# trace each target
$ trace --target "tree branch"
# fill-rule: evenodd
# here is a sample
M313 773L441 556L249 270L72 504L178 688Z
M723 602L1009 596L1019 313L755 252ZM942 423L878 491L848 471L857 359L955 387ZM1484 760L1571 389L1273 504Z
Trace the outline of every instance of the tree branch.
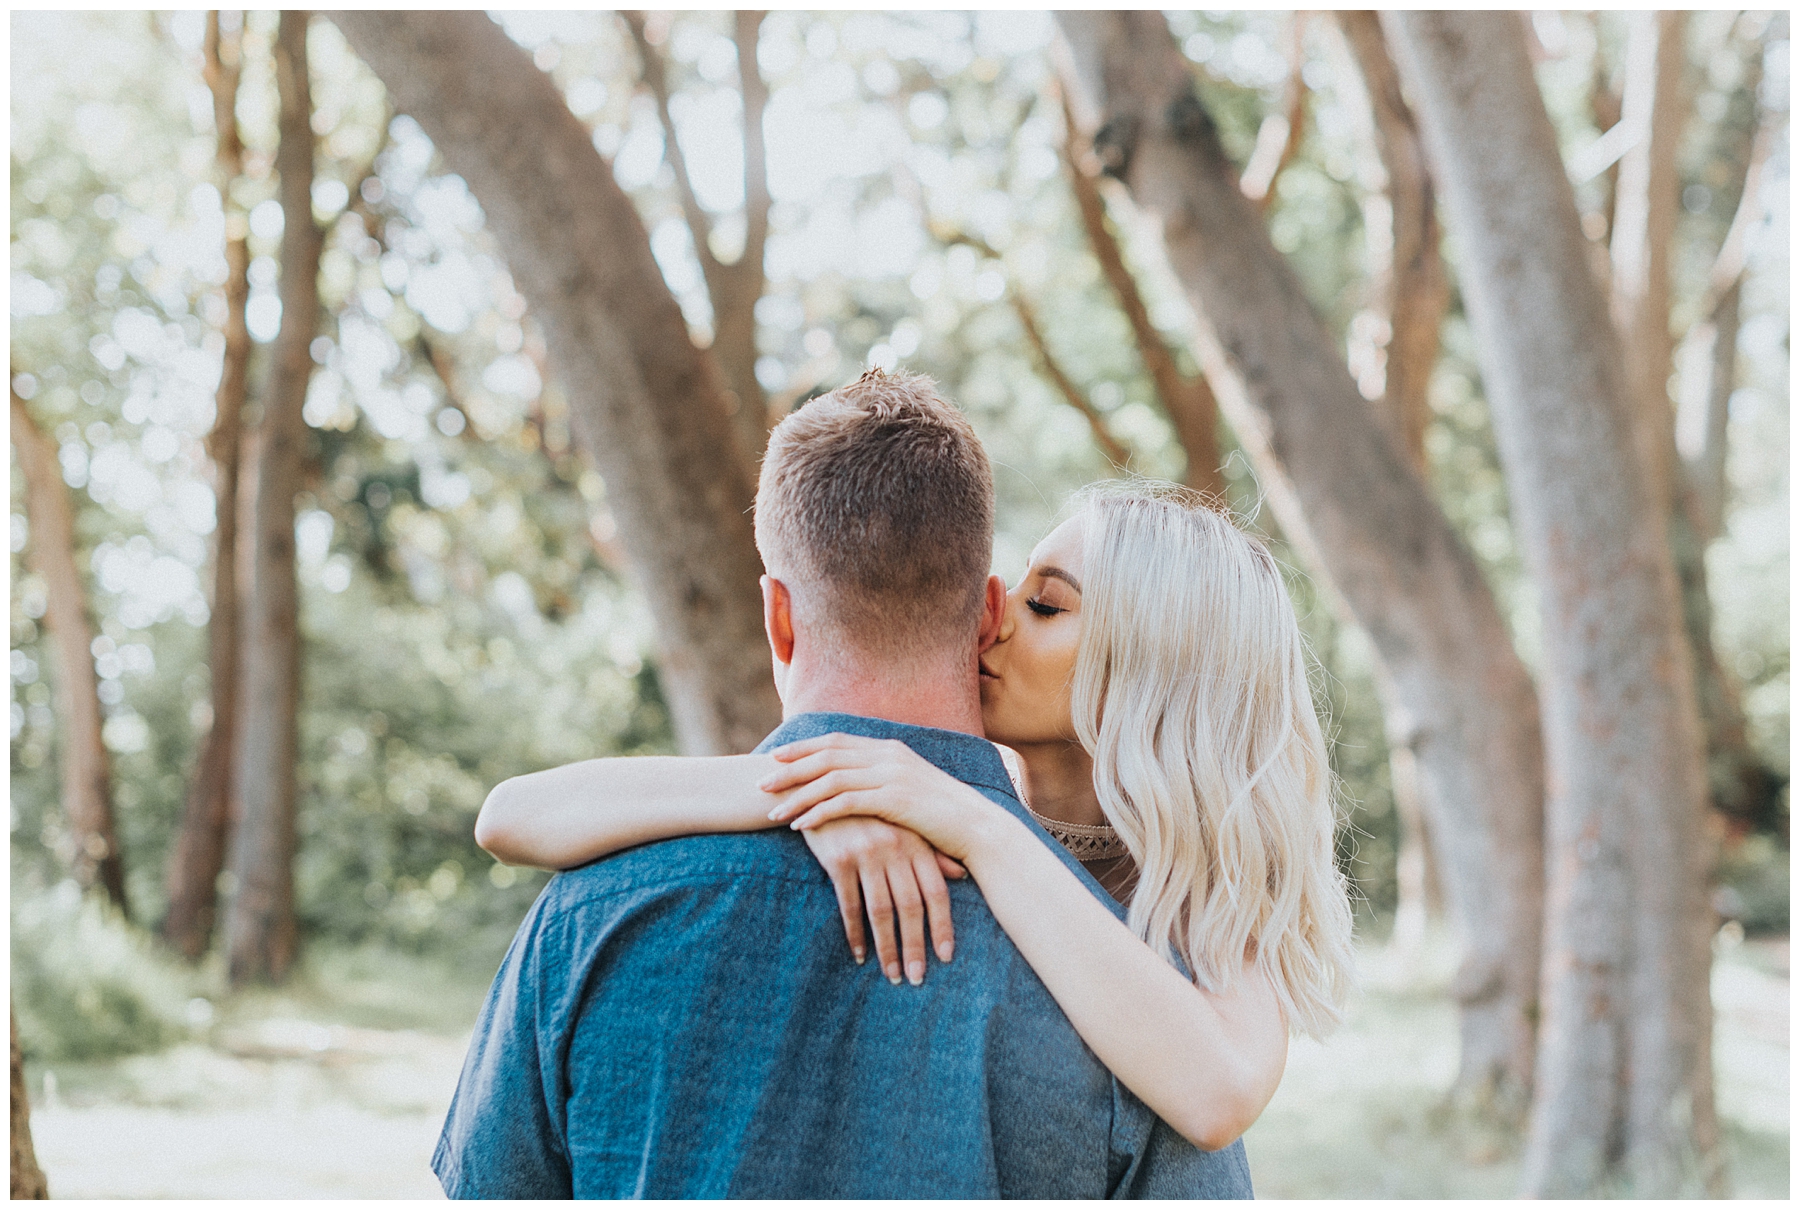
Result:
M710 245L711 221L695 195L670 111L670 93L663 61L647 37L645 12L638 10L621 10L620 15L630 33L640 58L644 82L653 96L664 133L665 157L675 176L680 202L711 297L716 300L721 296L723 267L713 254Z
M1399 74L1391 58L1376 14L1369 11L1340 11L1336 18L1362 75L1370 105L1376 151L1386 177L1392 224L1391 259L1382 272L1381 290L1389 324L1383 409L1415 467L1423 471L1425 465L1424 434L1431 416L1427 392L1439 349L1441 323L1449 302L1449 284L1442 264L1435 192L1418 126L1402 95Z
M1067 403L1086 419L1097 443L1110 462L1122 469L1129 466L1132 453L1107 430L1103 414L1069 377L1049 347L1038 322L1035 310L1009 279L1006 288L1009 301L1039 362L1040 367ZM933 231L944 244L964 244L1004 268L1004 259L998 251L978 236L939 224Z
M768 183L766 145L763 129L763 119L769 92L758 65L757 50L761 26L767 14L763 11L737 11L734 15L739 68L743 118L745 214L746 230L744 250L736 266L740 276L755 281L757 297L762 293L764 257L768 232L771 201Z
M1118 239L1108 224L1105 203L1099 189L1098 166L1078 152L1077 136L1078 125L1066 85L1054 88L1064 120L1064 133L1059 150L1090 246L1134 334L1137 349L1187 457L1186 485L1215 495L1223 493L1224 482L1219 470L1217 431L1217 402L1204 376L1189 377L1181 373L1172 354L1151 319L1134 274L1126 266Z
M1302 11L1292 15L1290 71L1284 88L1284 103L1280 112L1271 113L1264 118L1251 155L1240 178L1240 186L1244 194L1266 211L1272 203L1275 182L1297 153L1302 138L1308 93L1302 73L1304 65L1303 42L1305 15Z
M56 444L39 429L21 396L11 391L11 438L24 482L30 538L27 563L45 581L47 609L44 618L49 648L56 653L55 699L60 734L58 743L60 794L70 833L64 854L82 888L101 887L122 913L129 914L121 850L115 829L110 756L102 737L103 715L91 645L94 639L88 600L76 562L74 509L62 476Z
M164 872L169 904L161 926L162 936L190 961L199 961L210 943L217 916L217 879L225 859L234 754L234 734L239 684L242 589L239 579L239 518L243 444L242 415L248 395L248 365L252 346L246 322L249 254L247 218L232 197L234 184L244 175L243 148L235 109L241 73L241 34L228 40L222 34L219 12L208 13L202 75L214 98L218 184L225 216L226 312L221 374L215 397L215 421L204 442L212 466L217 518L212 542L213 580L208 637L212 720L185 794L182 820Z

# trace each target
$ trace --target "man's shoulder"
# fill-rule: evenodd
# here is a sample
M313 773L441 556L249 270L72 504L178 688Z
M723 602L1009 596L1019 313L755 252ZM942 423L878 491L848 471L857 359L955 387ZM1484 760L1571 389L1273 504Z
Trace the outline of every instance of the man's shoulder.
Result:
M808 853L803 838L785 829L769 829L751 833L709 834L669 839L638 846L555 875L543 894L559 909L625 894L694 885L727 884L749 876L811 882L825 880L824 872Z

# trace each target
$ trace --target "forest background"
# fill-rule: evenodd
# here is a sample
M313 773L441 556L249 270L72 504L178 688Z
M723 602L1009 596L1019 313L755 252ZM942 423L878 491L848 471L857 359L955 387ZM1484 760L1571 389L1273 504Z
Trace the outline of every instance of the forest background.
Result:
M1355 891L1371 989L1350 1034L1379 1057L1428 1019L1446 1042L1402 1092L1365 1089L1373 1130L1404 1140L1365 1174L1369 1192L1502 1192L1557 1171L1525 1137L1531 1044L1506 1041L1481 1013L1536 1011L1511 972L1471 989L1472 959L1518 922L1480 916L1471 855L1406 657L1391 644L1406 612L1332 562L1355 552L1357 452L1383 427L1371 501L1404 479L1474 562L1526 701L1544 676L1546 574L1532 561L1531 478L1483 381L1497 377L1466 306L1482 261L1459 245L1452 163L1431 162L1391 40L1370 14L1179 12L1165 21L1227 160L1212 176L1242 198L1301 295L1211 284L1161 216L1154 157L1091 143L1096 119L1049 16L1035 13L499 14L505 34L558 90L540 145L571 118L636 211L544 255L641 257L652 273L608 315L663 290L680 306L679 353L735 402L729 421L632 448L602 361L570 366L567 321L532 301L529 200L485 191L505 157L449 120L458 95L405 27L257 14L21 13L12 16L12 988L29 1089L51 1107L134 1099L194 1113L204 1054L266 1064L356 1055L355 1030L465 1031L477 996L545 876L497 865L472 844L472 819L488 789L508 775L590 756L742 747L766 701L706 678L767 663L752 641L715 662L693 621L658 605L684 551L618 459L679 475L683 439L753 450L765 421L875 365L929 372L972 418L997 467L996 570L1012 578L1075 487L1126 469L1217 489L1281 554L1312 646L1345 812L1338 853ZM1581 256L1640 360L1621 266L1643 262L1669 373L1656 384L1686 525L1685 575L1708 742L1708 792L1689 820L1705 854L1702 907L1683 909L1726 965L1784 976L1788 914L1788 35L1785 15L1718 11L1683 17L1537 13L1518 26L1577 206ZM1275 369L1338 367L1337 421L1298 416L1242 387L1245 344L1205 297L1223 287L1264 330L1324 333L1303 355L1251 347ZM1744 1110L1722 1074L1720 1098L1740 1188L1786 1176L1786 1119ZM1306 1125L1279 1099L1253 1145L1300 1180ZM235 691L250 743L236 768L215 704ZM1335 1087L1329 1050L1297 1059L1290 1087ZM1490 829L1493 864L1535 866L1539 848ZM723 455L687 466L690 487L750 475ZM688 385L642 373L666 412L690 406ZM1205 246L1251 247L1243 230L1206 230ZM1580 1181L1630 1180L1609 1160Z

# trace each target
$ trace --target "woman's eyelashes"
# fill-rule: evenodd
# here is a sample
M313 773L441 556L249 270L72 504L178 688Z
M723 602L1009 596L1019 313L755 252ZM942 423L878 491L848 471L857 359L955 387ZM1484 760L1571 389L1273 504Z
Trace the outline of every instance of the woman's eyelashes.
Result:
M1052 605L1035 598L1027 599L1026 605L1036 614L1043 617L1052 617L1067 611L1064 608Z

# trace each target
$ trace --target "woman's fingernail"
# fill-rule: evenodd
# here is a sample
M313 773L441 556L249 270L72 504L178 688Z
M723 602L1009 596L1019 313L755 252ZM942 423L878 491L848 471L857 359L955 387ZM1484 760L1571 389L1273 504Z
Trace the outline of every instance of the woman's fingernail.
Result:
M914 986L921 985L924 977L925 967L923 961L914 961L907 964L907 979Z
M860 965L864 963L866 959L866 951L861 947L853 947L853 956L856 963Z
M936 951L941 961L948 962L952 960L953 954L953 943L946 942L938 945Z
M898 985L902 982L901 966L897 963L889 963L884 967L884 971L891 984Z

